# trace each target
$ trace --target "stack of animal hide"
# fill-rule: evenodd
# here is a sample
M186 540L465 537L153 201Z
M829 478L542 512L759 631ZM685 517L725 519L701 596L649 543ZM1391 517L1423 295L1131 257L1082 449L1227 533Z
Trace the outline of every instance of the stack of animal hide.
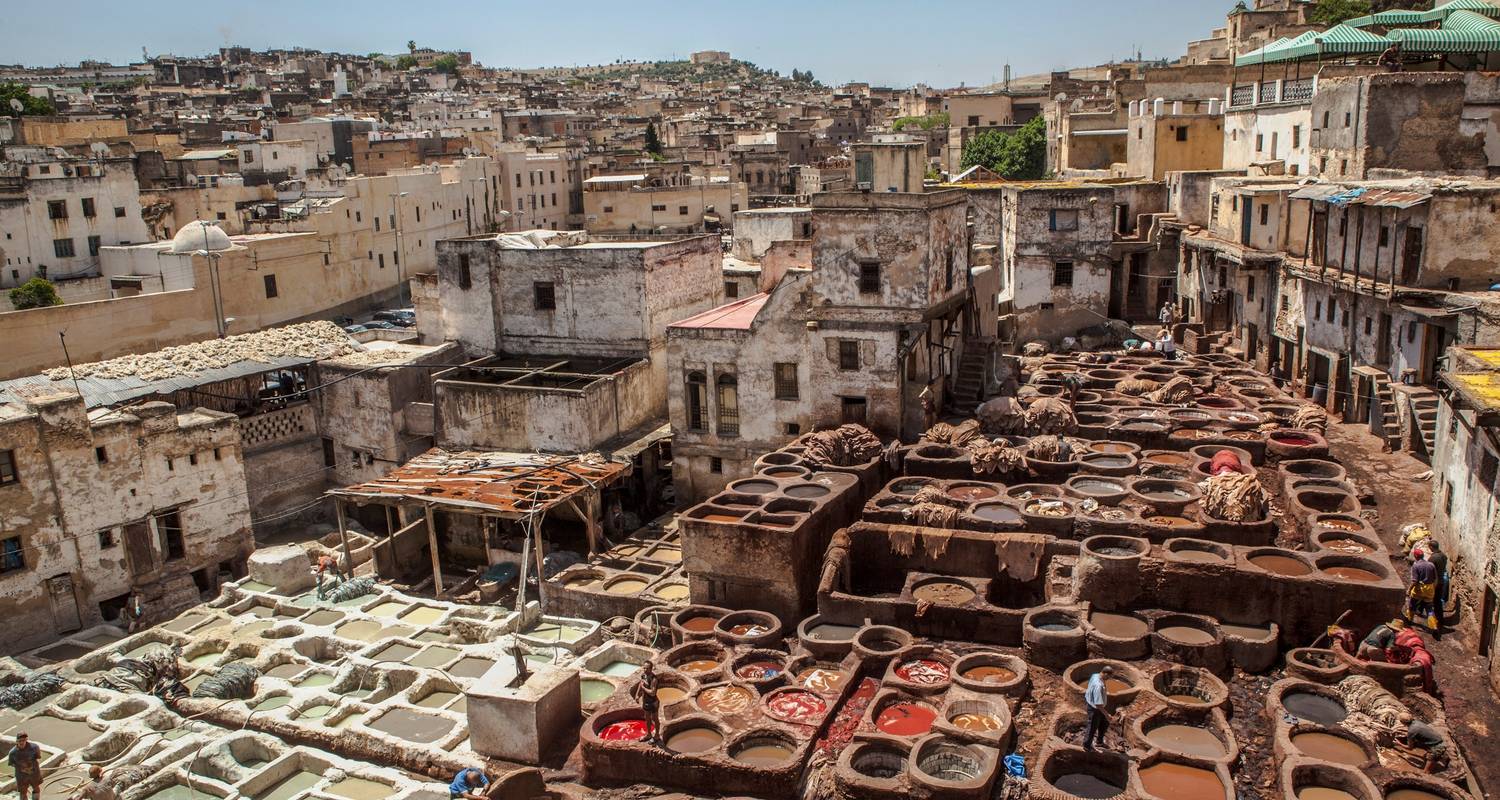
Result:
M1066 434L1074 433L1077 426L1074 414L1066 401L1052 397L1043 397L1030 405L1026 411L1027 430L1033 435Z
M971 441L966 445L971 455L972 468L975 474L985 475L1010 473L1023 467L1025 462L1025 455L1020 449L1010 446L1003 440L990 441L981 437Z
M1027 426L1026 409L1013 397L995 397L980 405L975 412L982 429L987 435L1015 435L1025 433Z
M1115 386L1115 391L1121 394L1129 396L1143 396L1154 392L1160 389L1162 385L1158 381L1142 378L1125 379Z
M1205 482L1202 503L1204 510L1215 518L1235 522L1256 521L1265 518L1268 502L1265 491L1256 476L1238 473L1226 473L1210 477Z
M957 447L967 447L973 440L981 438L980 423L977 419L970 419L956 425L940 422L934 425L922 436L924 440L938 444L945 444Z
M1159 389L1149 394L1149 399L1157 403L1165 405L1180 405L1190 402L1195 395L1195 390L1190 379L1183 377L1173 379Z
M1326 431L1328 420L1326 410L1320 406L1310 403L1300 405L1291 418L1290 423L1291 427L1302 430L1315 432L1321 435Z
M863 426L855 424L847 424L833 430L816 432L804 438L805 451L802 459L815 466L854 466L866 463L882 453L883 446L879 439Z

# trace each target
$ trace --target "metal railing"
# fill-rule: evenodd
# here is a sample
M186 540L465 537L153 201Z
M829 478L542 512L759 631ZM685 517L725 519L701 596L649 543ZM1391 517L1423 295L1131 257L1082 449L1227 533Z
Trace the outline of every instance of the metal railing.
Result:
M1256 86L1253 84L1249 85L1240 85L1233 87L1230 99L1230 105L1234 107L1251 105L1255 102L1256 92Z

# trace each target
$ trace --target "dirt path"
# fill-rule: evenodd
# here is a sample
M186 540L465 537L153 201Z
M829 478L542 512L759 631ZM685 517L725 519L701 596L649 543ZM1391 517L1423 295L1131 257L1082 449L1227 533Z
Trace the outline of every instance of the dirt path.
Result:
M1488 687L1483 664L1475 652L1478 633L1472 613L1461 614L1458 626L1432 645L1439 687L1445 692L1444 705L1450 725L1486 797L1500 790L1500 703ZM1374 494L1379 515L1372 521L1387 547L1395 554L1391 566L1404 576L1410 566L1399 555L1399 528L1410 522L1426 522L1430 519L1432 488L1431 480L1421 479L1429 466L1404 453L1382 453L1382 444L1365 426L1330 424L1327 435L1334 454L1355 481Z

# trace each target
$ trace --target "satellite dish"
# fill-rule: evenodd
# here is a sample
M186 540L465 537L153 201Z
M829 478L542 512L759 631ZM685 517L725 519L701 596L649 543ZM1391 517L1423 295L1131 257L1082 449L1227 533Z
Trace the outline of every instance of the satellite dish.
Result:
M109 145L103 142L98 141L91 143L90 148L92 152L98 155L106 155L110 153Z
M12 109L17 112L21 112L24 110L24 106L18 98L11 98L8 103Z

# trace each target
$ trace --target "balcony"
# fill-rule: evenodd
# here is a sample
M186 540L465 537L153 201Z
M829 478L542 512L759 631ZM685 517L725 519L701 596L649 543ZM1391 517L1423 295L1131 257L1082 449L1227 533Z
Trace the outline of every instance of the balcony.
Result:
M1233 109L1240 109L1277 104L1297 104L1310 102L1316 92L1317 81L1315 77L1268 81L1233 86L1229 91L1228 108Z

